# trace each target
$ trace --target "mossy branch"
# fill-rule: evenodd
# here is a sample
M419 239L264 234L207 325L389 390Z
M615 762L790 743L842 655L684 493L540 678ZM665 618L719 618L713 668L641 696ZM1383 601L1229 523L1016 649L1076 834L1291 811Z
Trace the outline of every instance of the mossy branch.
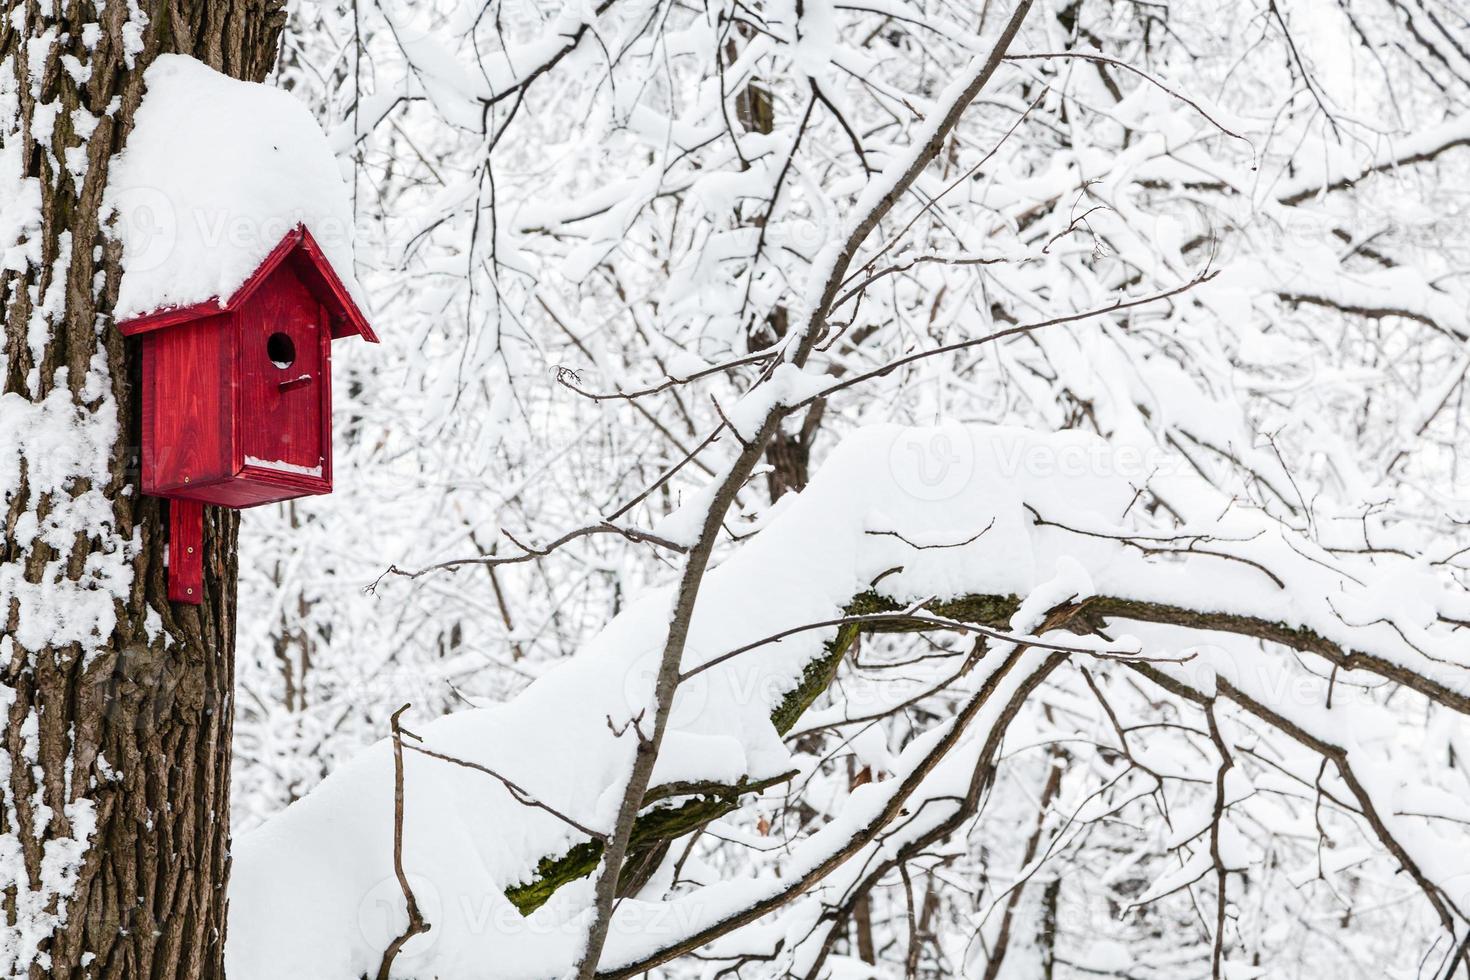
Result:
M678 784L650 788L644 803L695 793L693 797L678 805L657 804L640 815L635 823L620 883L620 891L626 893L643 876L638 873L649 865L651 856L670 842L736 809L742 795L758 792L794 777L794 771L764 780L742 780L734 785L702 783L695 788ZM506 888L505 895L524 916L542 906L563 885L592 873L600 861L604 845L601 840L589 840L577 844L558 857L541 859L533 880Z
M733 786L714 783L672 784L650 788L643 798L645 808L673 797L693 797L678 806L658 805L641 813L635 822L619 886L622 893L640 880L639 871L647 867L653 854L673 840L737 809L741 796L756 793L791 778L792 772L764 781L741 781ZM771 722L783 736L830 685L843 658L860 632L900 633L934 630L933 621L896 619L873 623L856 623L840 626L835 636L825 644L823 654L805 666L800 681L771 713ZM526 916L544 904L559 887L594 872L602 856L603 844L595 839L576 844L559 856L542 858L532 879L506 888L505 895ZM932 615L1001 629L1020 605L1016 596L968 596L949 601L929 603L925 610ZM904 605L870 590L854 598L843 613L851 617L904 611Z
M1406 667L1340 646L1311 630L1248 616L1197 610L1118 597L1096 596L1076 602L1071 619L1100 625L1105 619L1126 619L1251 637L1317 655L1345 670L1364 669L1409 687L1461 713L1470 714L1470 698ZM806 665L797 684L769 716L777 732L785 735L832 682L840 663L860 633L914 633L942 629L934 617L1005 631L1021 602L1016 595L979 595L931 601L924 605L925 619L896 617L839 625L820 656ZM643 883L654 859L670 842L738 808L741 796L755 793L790 778L789 774L764 781L744 781L729 787L714 783L678 784L650 788L643 801L647 809L636 818L619 886L621 894ZM585 840L559 856L541 859L532 880L506 888L505 894L523 914L531 914L561 886L595 871L602 854L602 842ZM844 610L845 618L900 613L911 607L870 589L854 597ZM655 804L681 795L694 797L676 806Z

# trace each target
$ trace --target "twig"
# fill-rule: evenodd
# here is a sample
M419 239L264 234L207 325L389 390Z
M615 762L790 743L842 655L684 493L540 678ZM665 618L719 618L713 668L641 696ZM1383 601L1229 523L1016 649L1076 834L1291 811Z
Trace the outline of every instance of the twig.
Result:
M1125 652L1050 643L1037 637L1016 635L977 624L921 613L923 605L931 600L926 599L901 612L858 615L819 621L789 628L733 649L679 675L681 683L740 655L800 633L851 625L874 625L890 623L914 624L919 627L946 629L977 634L994 640L1061 653L1085 654L1105 659L1148 660L1155 662L1180 663L1193 659L1192 655L1179 658L1147 658Z
M845 379L827 388L792 407L797 408L828 397L836 392L871 379L887 375L899 367L923 359L962 350L1045 327L1082 320L1144 305L1181 294L1214 278L1219 271L1210 271L1170 289L1140 297L1119 300L1106 306L1007 328L982 337L957 342L903 356L881 367Z
M905 544L917 550L934 550L947 549L967 546L977 540L993 528L996 519L992 517L987 526L968 538L962 541L947 543L923 545L915 543L897 531L867 531L866 534L874 536L893 536Z
M403 832L405 799L402 730L399 719L411 705L406 703L392 714L390 721L394 753L394 826L393 855L394 871L406 903L408 922L404 931L389 944L384 953L377 975L377 980L389 980L392 964L404 945L415 936L428 932L432 927L423 917L417 903L415 895L406 875L403 863Z
M1213 702L1204 710L1210 736L1220 756L1220 764L1217 770L1215 785L1215 797L1210 832L1209 849L1216 876L1216 920L1211 959L1213 979L1218 980L1223 976L1224 941L1227 899L1227 869L1223 862L1220 841L1221 827L1227 805L1226 796L1227 775L1233 764L1233 758L1219 728L1216 716L1216 707Z
M616 534L634 543L646 543L682 554L688 548L675 542L643 530L618 526L608 521L567 532L541 548L522 543L507 531L502 530L503 535L521 549L522 553L508 556L486 555L479 557L448 560L413 570L400 569L396 564L391 565L363 590L373 595L384 577L391 575L411 579L415 579L435 571L450 570L465 566L484 566L492 569L499 566L529 562L545 557L570 542L582 538L602 534Z
M841 285L846 286L864 269L870 269L879 258L896 248L916 222L935 207L941 199L972 177L989 161L1014 134L1044 97L1047 90L1044 89L1015 120L1010 127L990 148L980 160L930 199L886 242L855 271L842 280ZM842 303L834 301L832 308L838 308Z
M920 952L912 884L907 865L907 860L899 860L898 868L905 892L907 925L908 929L908 943L905 959L905 980L915 980Z
M1072 51L1074 52L1045 52L1008 55L1006 61L1041 60L1059 58L1073 58L1108 64L1121 68L1136 75L1180 101L1188 105L1224 134L1241 141L1252 147L1253 156L1255 152L1254 143L1247 137L1224 126L1196 102L1173 89L1147 72L1125 61L1098 53Z
M923 254L893 264L875 272L851 287L834 302L833 307L837 309L875 282L885 277L907 271L917 265L932 263L956 266L979 266L1003 264L1012 260L1006 257L950 256L932 254Z
M489 775L500 782L517 802L525 806L541 810L588 836L597 840L606 840L606 835L591 829L538 799L513 781L481 764L451 756L422 746L408 745L408 749L426 756Z
M622 400L630 401L655 394L711 376L728 372L737 368L766 361L779 354L779 347L769 347L764 349L697 370L680 377L669 376L662 381L640 388L627 391L602 392L589 390L580 386L580 376L571 368L557 367L555 375L556 381L564 387L584 397L595 401Z
M1171 538L1119 535L1076 528L1043 518L1030 504L1023 504L1032 515L1034 523L1039 526L1051 526L1080 535L1118 541L1122 544L1135 548L1145 555L1190 554L1214 557L1239 562L1255 568L1271 579L1278 588L1285 589L1286 585L1281 578L1260 562L1228 552L1199 547L1200 542L1214 542L1223 540L1200 534L1181 535ZM1182 542L1180 547L1165 547L1141 544L1145 540L1160 542ZM1236 539L1222 539L1228 541Z

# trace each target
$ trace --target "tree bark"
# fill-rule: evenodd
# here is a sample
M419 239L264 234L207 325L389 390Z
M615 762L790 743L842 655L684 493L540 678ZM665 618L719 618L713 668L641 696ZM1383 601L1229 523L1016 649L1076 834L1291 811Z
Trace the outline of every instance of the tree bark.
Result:
M6 723L0 766L0 871L5 926L0 943L0 975L177 978L222 977L225 928L236 572L236 513L207 507L204 543L205 593L199 606L170 605L165 594L166 503L141 495L139 485L140 400L138 346L121 338L110 318L121 275L120 244L111 237L102 204L111 159L124 145L143 92L144 70L162 52L186 53L233 77L261 81L275 65L285 0L143 0L139 3L11 0L0 23L0 291L6 321L0 385L0 704Z
M767 474L768 493L773 503L789 490L801 491L808 483L811 448L822 417L823 403L819 403L809 410L799 431L793 433L779 427L767 448L766 459L771 468ZM753 78L735 98L736 118L744 131L766 134L774 132L774 102L770 88ZM789 328L789 312L785 304L777 304L763 321L751 324L747 339L747 350L751 352L767 348L785 337ZM763 227L767 218L763 211L748 216L747 222L755 227ZM726 56L733 64L739 53L733 38L727 45ZM755 277L761 256L758 252L753 258L749 275ZM742 25L737 30L747 37L752 30Z

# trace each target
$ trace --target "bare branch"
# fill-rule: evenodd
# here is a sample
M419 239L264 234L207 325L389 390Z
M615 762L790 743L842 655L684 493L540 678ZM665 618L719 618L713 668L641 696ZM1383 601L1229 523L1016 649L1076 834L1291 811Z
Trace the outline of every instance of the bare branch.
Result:
M403 932L392 940L384 953L377 975L377 980L389 980L393 963L403 946L415 936L428 932L432 927L423 917L403 866L403 831L405 798L402 736L406 733L400 726L399 718L411 706L405 702L390 718L394 756L394 825L393 856L394 872L405 900L408 922Z

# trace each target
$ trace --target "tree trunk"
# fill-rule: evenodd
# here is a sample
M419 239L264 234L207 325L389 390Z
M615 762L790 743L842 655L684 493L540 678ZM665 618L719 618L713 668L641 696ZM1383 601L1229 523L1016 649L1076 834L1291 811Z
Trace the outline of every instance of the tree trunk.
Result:
M143 72L160 52L187 53L232 76L261 81L272 68L285 17L283 0L143 0L137 3L12 0L0 25L0 297L6 335L0 365L0 518L0 710L7 714L0 769L0 871L5 923L0 951L0 976L198 978L223 976L236 573L234 512L206 508L203 605L170 605L165 594L166 503L139 494L139 359L136 343L125 343L110 320L120 276L120 249L100 211L111 157L123 147L143 92Z
M772 503L789 490L801 491L808 482L811 447L822 417L824 405L819 401L808 411L799 432L790 432L783 428L778 430L767 449L766 460L771 467L767 474L768 491ZM774 131L774 105L771 90L759 81L751 80L735 99L736 118L746 132L769 134ZM762 322L752 324L747 337L747 350L754 351L768 347L785 337L789 326L789 313L785 304L778 304ZM733 63L739 53L733 38L726 46L726 57ZM755 213L747 221L757 228L765 224L765 213ZM755 255L749 275L754 276L760 256ZM739 29L743 35L749 35L749 29L742 25ZM766 207L763 201L757 207Z

